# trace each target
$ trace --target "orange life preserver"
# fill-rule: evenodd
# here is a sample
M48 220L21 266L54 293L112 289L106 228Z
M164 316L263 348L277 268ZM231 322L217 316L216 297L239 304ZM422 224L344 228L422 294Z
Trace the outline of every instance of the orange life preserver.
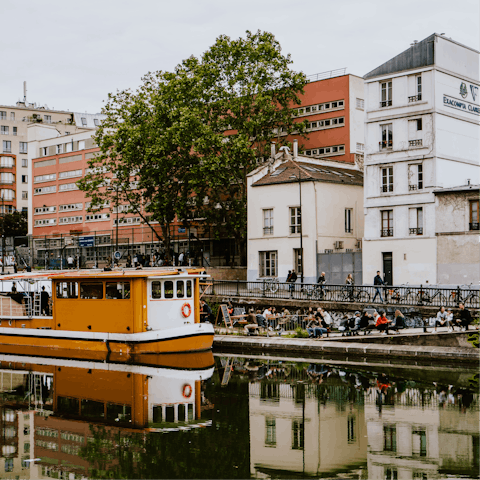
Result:
M182 393L185 399L186 398L190 398L190 397L192 393L192 389L191 385L187 384L186 383L183 387L183 391Z
M191 307L189 303L184 303L181 308L181 312L183 316L184 317L186 318L190 316L191 312Z

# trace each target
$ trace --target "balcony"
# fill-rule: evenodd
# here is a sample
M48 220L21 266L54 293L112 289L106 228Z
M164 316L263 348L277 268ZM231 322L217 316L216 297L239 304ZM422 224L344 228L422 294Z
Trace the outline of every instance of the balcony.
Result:
M408 98L408 102L411 103L415 102L420 101L422 100L422 96L423 95L419 94L414 96L409 96Z
M381 101L380 103L380 107L382 108L390 106L392 106L392 100L389 100L385 101Z
M471 222L473 223L469 223L469 230L472 231L476 230L480 230L479 226L479 222Z
M409 228L409 231L410 235L423 235L423 228L419 228L421 227L417 228Z
M379 148L380 150L391 149L393 148L393 140L388 140L390 141L383 141L379 142Z
M393 228L388 228L390 229L382 229L381 232L381 237L393 237Z
M409 140L409 147L418 147L423 145L423 140L421 139L417 139L415 140Z
M390 184L386 185L382 185L380 189L381 193L385 193L392 192L394 191L393 184Z
M273 226L269 226L267 227L263 227L263 234L266 235L273 235L274 228Z

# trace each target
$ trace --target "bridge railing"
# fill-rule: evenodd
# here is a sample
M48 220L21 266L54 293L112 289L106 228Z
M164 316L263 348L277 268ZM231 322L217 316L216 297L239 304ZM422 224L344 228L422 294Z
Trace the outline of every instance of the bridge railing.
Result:
M307 301L342 302L351 302L363 304L382 304L412 306L458 307L459 303L464 303L467 308L479 309L479 289L472 286L459 286L452 288L401 285L397 286L356 285L352 286L345 285L317 284L283 283L271 278L266 278L260 281L237 281L209 279L210 285L204 294L231 297L244 297L274 299L290 299Z

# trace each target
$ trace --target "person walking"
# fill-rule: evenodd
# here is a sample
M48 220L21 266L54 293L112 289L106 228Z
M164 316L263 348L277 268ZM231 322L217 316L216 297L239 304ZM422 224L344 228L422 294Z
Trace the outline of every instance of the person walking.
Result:
M295 270L292 270L287 277L286 282L290 284L289 287L290 297L293 297L293 293L295 288L295 285L294 285L297 279L298 278L296 273Z
M377 295L380 297L380 303L384 303L382 296L380 285L384 285L385 283L382 279L380 275L380 271L377 271L377 275L374 278L374 284L376 287L377 285L375 294L372 301L375 302Z

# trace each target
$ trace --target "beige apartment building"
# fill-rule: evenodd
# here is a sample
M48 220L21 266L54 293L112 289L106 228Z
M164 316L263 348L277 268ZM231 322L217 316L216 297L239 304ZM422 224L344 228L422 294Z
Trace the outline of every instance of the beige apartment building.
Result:
M47 125L54 131L56 136L62 136L89 130L98 126L102 115L83 114L66 111L53 110L46 107L24 101L18 101L15 106L0 105L0 197L3 201L0 205L0 213L10 213L16 210L21 211L28 211L29 193L31 189L31 165L29 165L27 127L33 123Z

